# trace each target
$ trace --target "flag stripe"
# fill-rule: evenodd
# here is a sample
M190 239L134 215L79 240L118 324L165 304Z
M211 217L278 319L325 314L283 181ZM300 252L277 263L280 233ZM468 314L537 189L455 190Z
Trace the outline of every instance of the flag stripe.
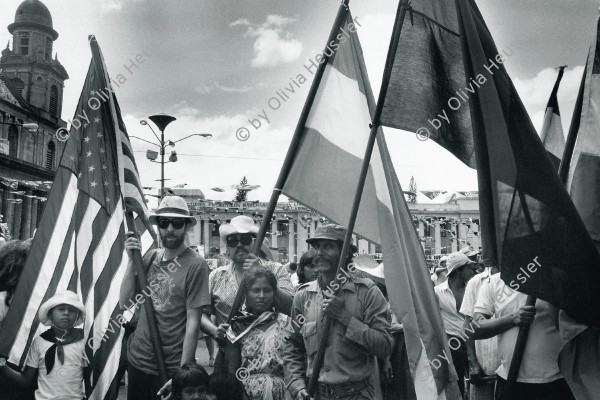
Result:
M383 135L380 130L372 155L355 227L355 233L382 245L383 256L385 260L385 280L392 307L404 326L410 367L419 399L455 398L459 396L454 369L442 356L449 353L435 296L427 270L425 258L389 156ZM287 196L304 204L330 219L343 225L347 223L366 147L374 101L367 77L357 36L353 35L349 42L341 43L333 61L326 66L304 129L300 145L296 152L293 164L282 191ZM442 363L435 371L429 364L428 358ZM335 187L334 191L323 195L323 188ZM429 371L428 379L424 379L423 371Z
M67 240L71 225L71 217L78 195L76 181L68 171L59 171L60 176L57 188L49 197L48 205L56 204L50 200L53 194L58 194L62 182L65 189L61 194L63 198L59 209L53 210L46 207L49 211L44 213L39 232L41 238L47 238L47 247L41 252L34 252L36 256L44 256L33 260L39 262L38 267L33 270L25 268L16 291L16 295L9 309L8 321L11 314L17 317L20 323L16 331L11 329L11 324L3 324L3 336L16 338L10 352L9 362L18 363L30 340L30 332L33 322L37 317L37 310L45 299L46 291L35 290L38 288L48 288L54 275L54 268L43 267L56 265L63 250L63 244L70 244ZM52 222L48 220L53 217L57 218ZM25 293L31 293L28 298Z

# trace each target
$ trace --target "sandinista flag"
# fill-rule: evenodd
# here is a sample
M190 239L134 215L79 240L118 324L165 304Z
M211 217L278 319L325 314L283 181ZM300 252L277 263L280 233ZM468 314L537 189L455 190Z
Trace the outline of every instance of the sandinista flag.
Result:
M37 314L39 306L58 291L67 289L77 292L83 301L86 309L84 328L86 345L82 358L87 359L90 364L86 372L86 394L88 399L109 399L119 388L115 378L120 360L123 335L122 325L127 319L118 303L120 287L128 261L124 247L125 235L124 206L131 203L139 213L136 223L145 249L152 247L155 233L143 229L150 224L143 222L148 212L142 199L134 193L132 199L127 197L125 188L140 185L131 176L137 176L129 142L114 93L106 82L110 82L98 45L93 36L89 38L93 56L74 117L81 121L79 128L71 126L66 144L32 247L0 334L0 355L6 355L12 363L22 365L34 337L48 328L39 323Z
M483 252L497 250L496 260L501 269L501 276L505 283L513 289L537 297L565 310L570 316L583 323L600 327L600 308L597 303L600 290L600 256L543 145L503 65L505 58L498 50L481 14L473 0L458 0L457 7L466 75L465 81L482 78L480 86L470 98L470 107L476 153L481 215L485 222L491 221L493 229L488 237L495 237L495 243L484 243Z
M460 37L454 0L420 0L411 2L402 28L384 103L381 121L383 125L416 133L423 137L428 137L452 153L466 165L475 168L475 158L472 128L467 98L478 88L479 82L475 79L466 83L460 41Z
M557 171L565 148L565 142L558 103L557 94L561 80L563 76L565 66L559 68L559 72L548 102L544 117L544 121L540 135L541 139Z
M567 183L567 188L580 215L599 252L600 250L600 111L598 107L600 101L600 22L598 18L591 43L578 97L574 111L563 160L559 173L561 177ZM561 313L560 318L560 330L564 345L559 356L559 364L561 371L577 400L590 400L598 397L600 390L600 357L600 330L591 328L574 320L571 316Z
M385 280L392 308L403 324L410 367L417 399L460 399L455 371L448 359L449 351L436 298L431 283L424 254L391 161L381 129L373 153L355 228L356 233L382 246L385 263ZM349 12L340 28L339 42L325 50L330 55L304 128L303 136L292 167L282 192L340 224L347 225L370 130L371 115L375 107L358 36L351 26L352 19Z

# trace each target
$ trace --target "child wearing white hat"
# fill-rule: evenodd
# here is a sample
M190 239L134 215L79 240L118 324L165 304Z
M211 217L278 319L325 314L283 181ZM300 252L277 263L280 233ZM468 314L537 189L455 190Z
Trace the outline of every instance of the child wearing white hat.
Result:
M74 327L82 324L85 318L85 309L77 294L71 291L66 290L59 292L42 304L38 312L39 322L51 328L34 338L25 363L26 367L22 372L15 371L4 366L0 370L23 387L32 386L37 374L37 381L38 387L35 393L36 400L56 399L67 400L80 400L84 397L83 388L83 370L87 363L84 355L85 347L83 330Z

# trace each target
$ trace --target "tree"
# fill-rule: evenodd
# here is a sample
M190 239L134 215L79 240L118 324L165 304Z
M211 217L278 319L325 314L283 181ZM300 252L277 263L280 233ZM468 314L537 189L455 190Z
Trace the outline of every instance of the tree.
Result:
M235 197L233 201L236 202L242 202L247 201L247 197L248 191L241 188L239 188ZM240 186L244 186L247 185L247 180L245 175L240 183Z
M415 194L409 194L408 197L408 203L416 204L417 202L417 185L415 180L412 176L409 185L408 191Z

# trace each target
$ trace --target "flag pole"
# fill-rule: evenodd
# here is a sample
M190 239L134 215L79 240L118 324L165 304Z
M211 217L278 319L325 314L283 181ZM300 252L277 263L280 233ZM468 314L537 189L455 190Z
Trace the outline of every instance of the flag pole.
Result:
M569 169L580 125L580 118L582 110L583 96L584 95L585 83L587 72L587 64L583 71L583 75L574 110L565 146L558 173L560 178L565 185L567 182Z
M503 400L508 400L512 399L520 368L530 328L530 325L520 327L516 341L507 378L507 382L503 392ZM559 67L560 69L559 74L552 93L556 93L557 90L564 71L564 67ZM538 298L528 294L526 301L525 306L534 306ZM583 93L583 83L576 104L576 109L581 106L579 100ZM572 152L575 140L572 140L572 145L566 146L564 153L566 156L569 146ZM566 183L566 175L565 171L562 171L563 176L559 174L564 183ZM578 129L579 121L572 121L571 126L571 130L575 125ZM564 154L559 169L563 167L564 161ZM570 164L570 154L566 165ZM569 134L569 140L571 137L571 131ZM564 170L568 171L568 167Z
M165 384L168 380L166 365L162 346L153 307L152 299L147 298L143 303L148 322L153 348L158 362L159 374L162 384ZM146 272L143 267L143 262L141 252L138 250L132 250L133 262L135 272L138 284L140 288L149 288L146 276ZM128 227L130 232L133 232L132 236L139 240L138 234L136 230L132 211L125 210L125 215Z
M380 118L383 110L384 102L386 96L399 39L406 13L409 6L408 0L400 0L387 56L381 87L377 104L370 128L371 128L364 157L361 171L358 181L353 204L351 211L344 242L336 273L336 283L339 283L337 278L344 267L352 239L352 236L358 212L374 146L378 131L381 125ZM308 387L308 392L311 396L315 394L318 382L320 371L323 365L326 348L330 330L331 330L332 320L325 315L324 326L319 341L319 345L317 353L313 362L313 368Z
M151 299L145 299L149 301L144 301L144 305L147 318L153 346L158 363L159 375L163 385L168 381L168 379L165 360L159 334L153 306ZM106 77L99 46L94 36L90 35L88 38L90 45L95 66L97 72L98 78L102 80L102 85L107 87L111 84L106 81ZM137 250L132 250L133 262L139 287L144 288L148 287L146 273L143 267L143 263L141 253ZM132 211L125 210L125 214L127 225L135 238L140 240L136 230ZM108 139L111 143L111 147L116 148L116 144L114 141L119 139L109 136ZM112 120L108 111L107 113L103 106L104 117Z
M253 254L258 255L265 237L268 230L279 198L281 194L282 189L286 182L295 159L298 148L303 137L304 128L310 112L320 84L329 57L325 51L323 54L323 62L318 66L305 103L291 141L290 145L267 207L254 245ZM340 5L328 39L325 46L326 47L333 42L337 42L336 36L338 33L341 23L345 18L348 12L348 4L350 0L344 0ZM241 307L244 300L243 281L236 294L231 311L228 317L228 324L233 317ZM287 307L278 307L278 309L287 308ZM288 308L291 309L291 302ZM276 295L276 304L278 299Z

